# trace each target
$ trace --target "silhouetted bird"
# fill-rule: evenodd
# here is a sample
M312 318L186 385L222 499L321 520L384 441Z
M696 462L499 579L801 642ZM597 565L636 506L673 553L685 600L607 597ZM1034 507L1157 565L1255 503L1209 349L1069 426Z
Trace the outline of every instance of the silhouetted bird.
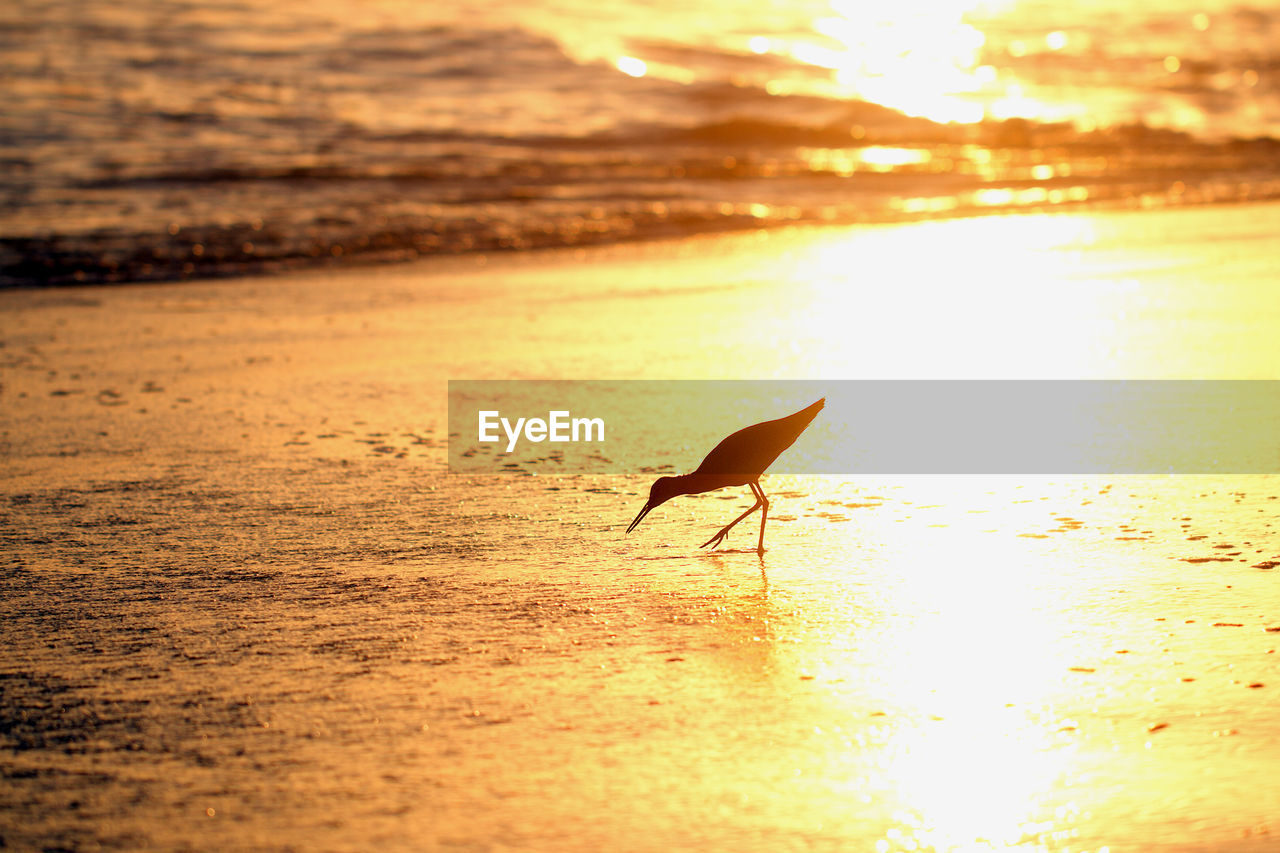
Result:
M701 493L725 487L748 485L757 501L752 507L700 546L718 546L733 527L759 508L763 511L757 552L764 553L764 533L769 503L759 483L760 477L782 452L789 448L823 408L825 402L824 397L808 407L789 416L746 427L725 438L710 452L694 472L688 475L660 477L653 485L647 502L626 531L631 532L652 509L679 495Z

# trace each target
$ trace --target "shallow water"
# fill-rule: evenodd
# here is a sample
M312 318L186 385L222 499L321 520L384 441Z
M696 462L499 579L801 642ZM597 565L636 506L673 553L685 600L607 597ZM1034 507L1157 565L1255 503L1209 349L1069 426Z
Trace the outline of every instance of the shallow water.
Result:
M1273 482L964 484L775 482L769 553L699 554L692 545L739 504L709 498L672 509L628 542L619 537L639 484L481 480L408 499L369 463L344 469L360 481L359 498L295 464L267 497L243 487L210 495L207 482L92 483L89 488L10 495L25 530L7 533L6 644L15 652L4 677L8 843L131 848L187 846L466 847L667 849L684 845L946 850L985 844L1032 849L1269 849L1277 804L1266 780L1275 761L1276 587L1260 556L1275 558ZM157 503L181 515L181 530L166 528ZM244 539L258 517L268 528Z
M128 849L464 849L1269 850L1280 830L1272 770L1280 758L1273 694L1280 685L1275 478L765 478L772 504L763 559L749 519L720 553L695 547L747 505L745 490L674 500L625 537L650 478L446 473L445 380L450 377L1038 376L1263 377L1276 375L1275 319L1258 297L1273 281L1273 205L1097 216L1016 217L731 237L548 257L491 259L235 282L4 293L0 637L10 652L0 666L0 833L8 846ZM998 245L1022 247L961 284L926 274ZM900 259L905 291L888 288L874 248ZM856 277L851 257L882 272Z
M434 255L582 245L805 222L886 221L996 210L1097 205L1146 206L1273 198L1280 187L1277 9L1269 1L1240 6L1217 2L1048 4L1036 2L897 4L889 11L842 2L771 4L717 0L688 4L545 2L518 7L479 0L452 4L158 0L145 2L12 2L0 16L0 69L8 95L0 144L0 284L85 283L187 278Z

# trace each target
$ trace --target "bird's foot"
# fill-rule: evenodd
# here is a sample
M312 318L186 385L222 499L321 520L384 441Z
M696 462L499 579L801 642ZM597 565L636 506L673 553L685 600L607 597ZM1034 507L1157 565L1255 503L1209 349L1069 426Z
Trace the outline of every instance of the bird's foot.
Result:
M706 542L699 546L704 548L710 546L713 550L721 544L730 532L731 526L722 529L713 536Z

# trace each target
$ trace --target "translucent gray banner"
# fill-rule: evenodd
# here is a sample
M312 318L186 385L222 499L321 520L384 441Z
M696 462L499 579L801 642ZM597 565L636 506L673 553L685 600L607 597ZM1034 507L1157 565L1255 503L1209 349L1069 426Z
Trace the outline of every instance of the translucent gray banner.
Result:
M1280 381L1087 380L1071 381L947 381L919 380L755 381L455 380L449 382L449 470L472 473L689 473L724 437L751 424L781 418L825 398L823 410L768 469L770 473L866 475L1235 474L1280 472Z

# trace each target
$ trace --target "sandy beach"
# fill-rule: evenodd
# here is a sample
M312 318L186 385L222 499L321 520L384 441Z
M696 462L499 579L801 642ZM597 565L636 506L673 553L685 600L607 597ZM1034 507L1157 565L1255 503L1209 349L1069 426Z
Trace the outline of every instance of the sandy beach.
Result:
M1272 477L770 478L769 551L757 557L748 531L709 554L695 545L751 503L746 489L676 499L624 538L651 476L450 475L446 468L448 379L979 378L1273 378L1280 376L1279 205L990 217L846 229L796 228L588 250L496 255L255 279L2 292L0 639L0 836L8 849L233 850L835 850L1268 851L1280 844L1280 716L1278 482Z

